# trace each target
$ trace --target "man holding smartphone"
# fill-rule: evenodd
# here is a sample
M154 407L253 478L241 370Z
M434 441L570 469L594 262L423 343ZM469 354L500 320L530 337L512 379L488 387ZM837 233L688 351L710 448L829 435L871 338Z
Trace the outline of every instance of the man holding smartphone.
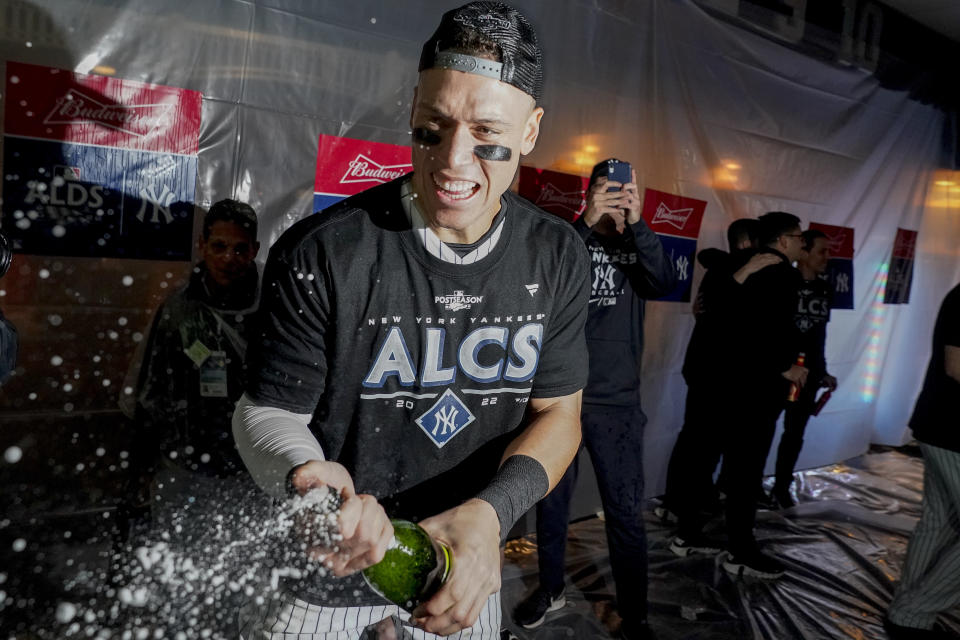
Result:
M655 637L646 620L647 583L647 547L643 522L644 482L642 462L643 427L647 419L641 410L639 392L643 343L644 299L666 296L677 284L676 272L659 239L641 218L641 205L635 174L629 164L612 159L599 163L593 170L584 214L573 223L590 253L593 273L586 330L590 366L581 415L583 439L595 469L604 512L609 551L622 623L620 637L628 639ZM543 623L546 613L564 606L564 561L570 501L578 473L576 457L553 492L537 504L537 536L540 585L515 611L515 620L522 626L533 629Z

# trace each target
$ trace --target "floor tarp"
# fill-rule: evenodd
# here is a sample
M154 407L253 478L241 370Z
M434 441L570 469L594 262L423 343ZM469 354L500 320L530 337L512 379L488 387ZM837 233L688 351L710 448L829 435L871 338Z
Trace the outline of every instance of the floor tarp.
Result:
M789 573L778 581L732 580L721 567L717 557L677 558L668 548L672 529L649 513L646 522L649 541L650 621L661 640L692 639L884 639L882 619L901 569L909 536L919 516L922 491L923 462L910 448L874 452L843 463L803 472L794 485L799 503L787 511L760 511L756 535L766 551L786 562ZM567 606L549 614L541 627L531 631L517 627L509 617L514 607L537 583L536 536L531 535L508 543L503 584L505 623L519 639L608 638L620 625L602 520L593 517L570 525L567 552ZM944 622L953 632L960 632L960 618L955 611ZM722 517L708 525L718 534L722 534Z

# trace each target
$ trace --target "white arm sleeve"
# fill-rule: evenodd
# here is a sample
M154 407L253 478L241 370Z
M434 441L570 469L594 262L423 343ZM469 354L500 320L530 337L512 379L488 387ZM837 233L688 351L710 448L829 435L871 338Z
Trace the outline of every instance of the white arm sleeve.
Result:
M312 460L326 460L322 449L308 426L312 414L296 414L280 408L256 405L245 393L238 402L232 420L232 430L239 453L255 482L270 495L276 497L286 497L286 478L292 468Z

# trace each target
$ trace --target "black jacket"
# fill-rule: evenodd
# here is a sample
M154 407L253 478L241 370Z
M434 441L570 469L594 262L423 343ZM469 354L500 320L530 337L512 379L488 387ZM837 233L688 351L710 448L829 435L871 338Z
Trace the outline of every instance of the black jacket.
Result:
M716 366L728 357L724 343L728 340L731 331L729 324L731 318L730 310L734 305L741 285L734 280L733 275L737 269L756 253L753 249L735 251L731 254L716 248L708 248L698 252L697 259L706 270L695 297L694 306L695 324L686 352L682 372L688 385L702 383L716 384Z
M798 293L802 278L798 270L793 267L782 253L770 248L761 248L757 253L773 253L781 258L782 262L765 268L750 276L741 286L733 306L729 309L731 338L729 343L732 349L730 359L744 383L787 388L788 384L781 374L789 369L796 361L799 349L795 321ZM739 269L750 257L734 264L734 269Z
M251 317L256 308L258 292L258 274L254 267L232 298L215 298L204 285L204 271L202 263L195 270L185 288L174 292L158 309L153 321L137 383L135 418L144 432L143 445L166 457L175 452L175 462L190 470L213 476L229 476L246 470L234 445L231 426L234 405L244 390L246 375L244 361Z
M801 276L784 255L771 248L756 250L739 250L725 257L717 250L698 258L708 269L698 292L699 313L686 355L683 372L687 384L708 383L744 388L759 385L773 393L786 388L788 382L780 375L796 361L798 350L794 319ZM733 274L759 252L774 253L783 261L752 274L742 285L733 280Z

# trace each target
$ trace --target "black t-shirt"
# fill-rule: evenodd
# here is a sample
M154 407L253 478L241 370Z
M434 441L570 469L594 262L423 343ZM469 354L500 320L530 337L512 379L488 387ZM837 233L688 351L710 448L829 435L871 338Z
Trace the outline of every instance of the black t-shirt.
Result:
M960 397L960 383L946 374L945 357L946 346L960 347L960 285L956 285L947 295L943 302L936 321L933 338L933 351L922 390L916 404L910 424L916 438L922 442L935 446L960 452L960 428L957 424L957 402Z
M805 366L818 375L822 375L826 370L825 354L826 326L830 319L831 303L831 288L828 280L821 278L811 280L803 280L798 290L797 309L795 316L796 327L799 335L798 342L799 352L805 353ZM809 381L815 384L819 382L815 380Z
M400 200L400 179L354 196L293 226L271 248L264 279L258 337L250 343L248 393L256 403L314 415L310 426L328 458L344 464L353 477L356 490L380 498L391 516L419 519L452 507L475 494L493 478L506 445L521 431L528 399L565 396L585 387L588 357L583 332L587 312L589 260L584 244L568 224L508 192L501 197L504 227L490 253L472 264L450 264L431 255L411 227Z

